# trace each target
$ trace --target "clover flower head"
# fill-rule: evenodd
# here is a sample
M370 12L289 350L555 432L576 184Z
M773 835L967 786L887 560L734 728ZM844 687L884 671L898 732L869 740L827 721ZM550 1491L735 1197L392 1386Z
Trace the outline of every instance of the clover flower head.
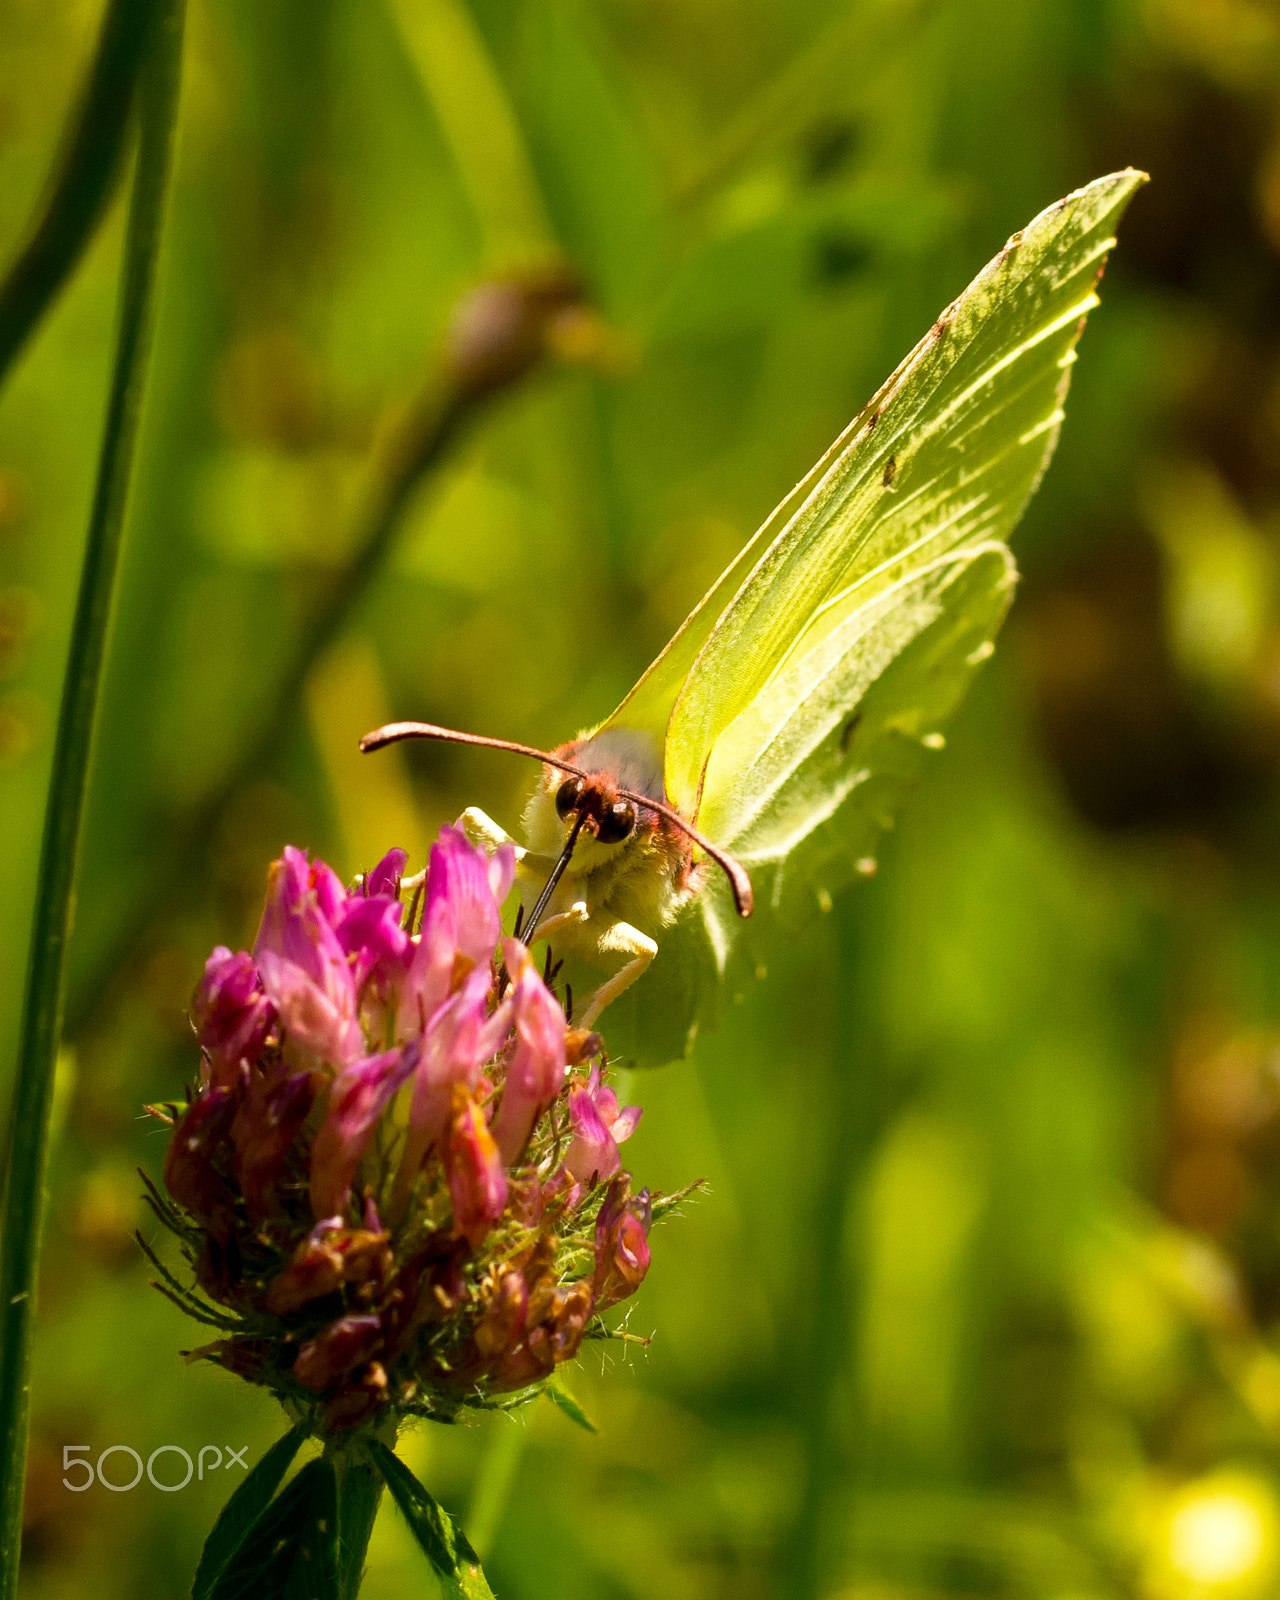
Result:
M639 1108L619 1109L601 1036L574 1027L552 985L517 938L503 937L502 911L516 867L510 846L489 854L446 826L416 884L405 883L406 853L393 849L351 890L323 863L290 846L273 865L253 951L212 951L191 1011L202 1054L199 1081L174 1123L154 1208L179 1239L196 1281L190 1289L166 1272L165 1292L224 1334L193 1353L267 1386L329 1433L409 1413L452 1419L465 1406L509 1405L542 1383L589 1338L611 1335L600 1313L635 1292L647 1272L653 1203L646 1190L634 1198L618 1150L639 1121Z

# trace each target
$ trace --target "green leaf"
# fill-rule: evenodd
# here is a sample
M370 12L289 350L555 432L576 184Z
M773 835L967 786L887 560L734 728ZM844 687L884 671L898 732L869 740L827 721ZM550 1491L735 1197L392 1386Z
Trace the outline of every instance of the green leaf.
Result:
M599 1431L581 1405L558 1377L552 1377L544 1387L544 1392L549 1400L577 1425L586 1431L595 1434Z
M368 1449L420 1547L439 1576L450 1600L493 1600L493 1593L482 1571L479 1559L462 1531L389 1447L374 1439Z
M192 1586L192 1600L207 1600L220 1574L268 1506L305 1436L298 1426L278 1440L254 1467L226 1503L206 1541Z
M209 1600L311 1600L339 1600L337 1491L333 1460L324 1457L307 1463L253 1525L211 1589Z
M339 1505L335 1463L330 1455L313 1464L318 1469L314 1475L307 1504L303 1509L294 1543L293 1563L282 1592L284 1600L343 1600L339 1576Z

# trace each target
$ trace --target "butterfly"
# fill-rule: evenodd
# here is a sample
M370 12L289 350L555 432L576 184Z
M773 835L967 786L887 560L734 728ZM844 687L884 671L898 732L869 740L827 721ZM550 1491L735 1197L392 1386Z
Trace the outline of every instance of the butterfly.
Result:
M364 751L417 736L510 749L544 763L526 812L517 873L534 899L517 932L602 974L578 1019L589 1028L610 1005L610 1042L645 1062L678 1057L773 936L830 906L832 893L875 866L872 849L978 667L991 653L1017 578L1007 542L1057 443L1072 364L1121 213L1147 175L1128 168L1090 183L1041 213L980 272L735 558L618 707L602 723L552 751L414 722L391 723L361 740ZM474 807L459 820L472 839L489 847L509 841L504 830Z

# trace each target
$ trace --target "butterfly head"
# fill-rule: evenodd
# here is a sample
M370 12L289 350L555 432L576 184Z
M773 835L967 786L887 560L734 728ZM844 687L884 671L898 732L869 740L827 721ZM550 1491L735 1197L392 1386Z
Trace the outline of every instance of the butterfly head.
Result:
M617 796L616 787L604 775L592 775L585 779L575 776L564 779L556 789L555 808L560 820L567 822L576 817L582 817L596 839L604 845L621 843L633 833L637 824L637 809L630 800Z
M563 910L578 901L642 927L663 927L701 880L705 870L693 862L692 840L667 816L659 750L648 735L611 727L558 747L551 755L524 811L525 840L532 855L550 865L567 855L550 910Z
M572 878L586 878L602 868L630 867L628 876L672 884L673 903L657 907L658 920L667 921L672 909L697 888L702 869L693 861L693 846L701 850L726 874L739 915L751 914L752 892L749 875L731 855L702 834L666 801L660 749L649 735L622 728L607 728L548 752L511 741L460 732L421 722L398 722L373 731L359 742L366 753L407 738L426 738L506 750L543 761L545 771L524 813L529 852L557 860L550 889L573 864ZM657 864L661 870L656 876L648 867Z
M525 823L530 848L540 854L559 853L571 831L577 826L577 865L580 872L590 872L610 861L668 839L688 857L688 838L643 800L665 800L659 753L647 736L624 729L610 729L557 747L526 810Z

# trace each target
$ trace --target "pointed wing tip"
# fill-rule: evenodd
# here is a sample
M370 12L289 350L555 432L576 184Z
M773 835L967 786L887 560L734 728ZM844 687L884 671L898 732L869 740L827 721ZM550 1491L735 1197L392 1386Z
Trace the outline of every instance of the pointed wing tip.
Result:
M1084 186L1077 194L1105 186L1135 188L1150 180L1150 175L1144 170L1129 166L1104 175Z
M1141 169L1127 167L1100 177L1067 195L1048 210L1050 215L1069 207L1079 208L1092 204L1099 207L1099 216L1106 215L1127 204L1137 190L1151 180L1149 174Z
M1048 209L1056 211L1090 197L1109 196L1118 192L1128 196L1150 180L1150 175L1144 170L1131 167L1126 167L1098 177L1066 195Z
M1076 249L1084 238L1114 228L1136 191L1150 180L1146 171L1130 167L1100 177L1055 201L1010 238L1005 247L979 276L996 269L1018 247L1031 247L1032 253L1057 248ZM1116 242L1113 235L1095 242L1093 248L1097 259L1104 261Z
M1081 219L1088 231L1118 218L1136 191L1149 181L1149 174L1140 169L1129 167L1100 177L1064 196L1046 208L1009 240L1006 249L1059 231L1063 223L1063 214L1068 212Z

